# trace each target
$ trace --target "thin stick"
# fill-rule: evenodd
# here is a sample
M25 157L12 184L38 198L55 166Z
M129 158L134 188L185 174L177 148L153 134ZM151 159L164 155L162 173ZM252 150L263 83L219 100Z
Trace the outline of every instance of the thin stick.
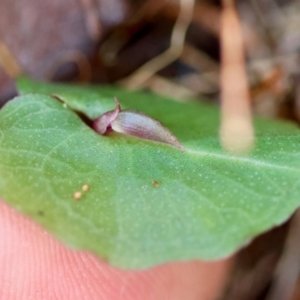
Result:
M130 89L137 89L141 87L158 71L168 65L179 57L183 51L183 47L187 30L190 23L192 19L195 0L180 0L180 10L172 32L170 46L167 50L146 63L138 69L130 76L120 81L120 84L125 86Z
M252 121L249 90L246 71L244 53L243 38L241 26L234 4L233 0L223 0L222 24L221 29L222 62L221 71L221 103L222 105L221 118L220 139L223 147L228 151L234 153L243 153L251 150L254 142L254 135Z
M154 92L158 94L163 95L170 97L171 97L179 102L186 102L190 101L188 99L194 98L198 95L196 93L184 86L160 76L156 75L155 75L151 77L151 78L147 83L147 88Z

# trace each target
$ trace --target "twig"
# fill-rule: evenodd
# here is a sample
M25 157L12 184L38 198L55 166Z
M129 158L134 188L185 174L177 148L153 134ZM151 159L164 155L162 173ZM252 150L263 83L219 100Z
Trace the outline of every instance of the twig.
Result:
M205 95L218 94L219 92L219 73L215 72L208 72L206 73L193 73L182 76L179 80L179 83L184 87L188 89L194 93L194 96L201 95Z
M210 33L214 35L219 36L220 32L220 18L221 12L220 8L216 5L214 5L207 1L195 1L192 19L192 23L206 28ZM169 19L176 19L178 15L179 10L179 6L176 2L172 1L163 8L162 14Z
M223 0L222 24L221 31L222 60L221 73L221 105L222 103L221 120L220 137L222 145L227 151L235 153L243 153L251 150L254 143L254 135L252 121L249 90L246 71L244 54L243 39L241 26L234 4L234 0Z
M146 63L134 72L133 74L119 82L120 84L125 86L130 89L137 89L141 87L158 71L168 65L175 60L180 57L182 52L186 34L188 27L192 19L195 0L180 0L180 10L179 14L172 31L170 47L167 50Z
M147 88L157 93L158 94L171 97L179 102L186 102L190 100L187 100L197 96L197 94L190 89L187 88L177 83L175 83L163 77L156 75L155 75L151 77L151 78L147 83Z
M219 64L215 61L208 55L204 52L199 49L198 49L192 45L185 43L182 55L181 56L181 60L186 64L192 67L201 73L204 72L219 72Z

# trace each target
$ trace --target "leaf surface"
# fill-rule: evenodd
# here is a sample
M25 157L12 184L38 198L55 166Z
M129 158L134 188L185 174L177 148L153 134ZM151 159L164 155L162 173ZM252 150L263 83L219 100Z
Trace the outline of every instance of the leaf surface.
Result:
M218 141L219 113L217 108L209 105L192 103L182 104L150 93L130 92L112 87L84 87L36 83L23 78L19 83L19 89L23 95L8 103L0 112L0 197L34 219L69 245L76 248L90 250L115 265L126 268L144 268L168 261L193 259L214 260L230 255L257 235L286 220L300 204L300 132L293 124L262 120L255 120L256 146L252 153L242 156L233 156L223 151ZM123 108L137 109L157 119L173 132L185 148L185 152L166 144L114 133L107 136L98 135L80 119L74 110L80 111L92 119L114 108L113 96L118 98ZM64 101L67 106L49 95L54 94ZM73 199L76 191L82 194L79 200ZM90 187L88 191L81 190L86 183Z

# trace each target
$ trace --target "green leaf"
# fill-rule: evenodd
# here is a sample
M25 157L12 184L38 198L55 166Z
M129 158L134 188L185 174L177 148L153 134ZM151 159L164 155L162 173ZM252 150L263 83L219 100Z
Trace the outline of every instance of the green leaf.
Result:
M246 156L233 156L223 151L218 141L219 115L218 109L213 106L192 103L186 104L178 103L150 93L130 92L112 87L84 87L35 83L23 77L18 84L23 95L8 103L0 112L0 196L20 211L30 216L69 245L94 252L114 265L127 268L143 268L168 261L194 259L212 260L230 255L260 233L286 220L300 204L300 132L293 124L261 120L255 120L256 146L254 151ZM113 96L118 98L123 107L137 109L157 119L173 132L185 148L185 152L166 144L114 133L107 136L99 136L81 120L73 110L80 111L91 118L96 118L102 113L114 108ZM79 200L74 200L74 192L80 191L85 183L91 187ZM57 94L67 105L46 94Z

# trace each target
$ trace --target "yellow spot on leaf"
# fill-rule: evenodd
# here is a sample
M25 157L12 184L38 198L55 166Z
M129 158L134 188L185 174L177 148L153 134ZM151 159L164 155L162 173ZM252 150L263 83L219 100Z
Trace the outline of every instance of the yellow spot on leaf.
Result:
M82 195L83 194L79 191L75 191L77 192L74 192L73 197L75 200L80 200Z
M87 184L84 184L82 187L82 191L85 192L87 192L90 188L91 187Z
M158 187L159 186L159 182L157 181L153 181L152 184L154 187Z

